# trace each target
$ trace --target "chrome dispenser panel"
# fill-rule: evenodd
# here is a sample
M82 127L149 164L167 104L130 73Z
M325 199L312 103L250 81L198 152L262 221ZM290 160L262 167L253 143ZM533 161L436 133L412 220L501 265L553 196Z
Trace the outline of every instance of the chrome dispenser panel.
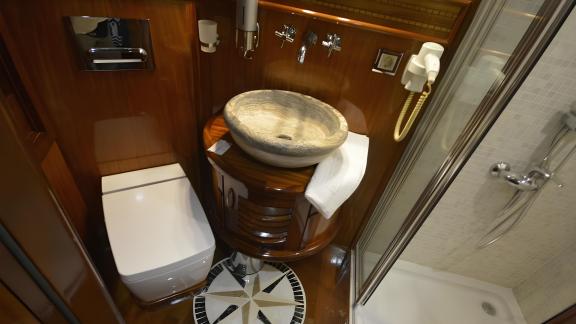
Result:
M109 17L69 16L66 20L74 37L82 70L108 71L123 70L153 70L154 64L150 34L149 21L144 19L128 19Z

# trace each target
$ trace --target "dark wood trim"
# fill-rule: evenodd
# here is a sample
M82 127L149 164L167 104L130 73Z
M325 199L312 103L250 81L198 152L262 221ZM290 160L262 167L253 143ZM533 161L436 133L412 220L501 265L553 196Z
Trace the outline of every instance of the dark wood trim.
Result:
M348 18L341 17L326 13L319 12L297 7L264 0L259 0L259 5L264 8L271 9L288 13L312 17L324 21L361 29L371 31L387 34L394 36L408 39L412 39L424 42L436 42L442 44L446 44L450 41L447 39L428 35L396 28Z
M16 97L21 107L21 109L31 130L35 133L44 133L46 130L26 91L24 90L24 86L20 78L8 53L5 42L0 31L0 64L6 79L6 83L2 82L1 85L12 88L10 90L6 89L1 89L4 93L11 91Z
M572 324L576 323L576 304L574 304L550 319L544 322L544 323L549 324Z
M30 324L37 324L41 323L38 318L36 318L32 311L22 302L20 301L18 297L3 284L0 279L0 318L7 323Z
M0 199L3 210L0 214L0 222L41 275L53 288L59 297L80 321L96 320L113 323L122 321L119 314L91 261L81 241L54 194L42 171L41 162L55 143L51 137L41 155L37 144L24 134L30 125L23 126L15 116L21 107L17 96L0 96L0 145L3 155L0 164L2 182L0 186ZM5 80L5 71L0 66L0 79ZM11 104L11 109L6 108L6 103ZM93 312L94 308L100 309L98 313Z
M67 323L66 319L53 302L47 297L46 292L42 290L27 271L13 255L4 242L0 242L0 275L0 281L4 285L29 309L41 323L54 324Z
M47 131L25 88L22 80L16 69L12 58L9 54L3 33L3 24L2 16L0 16L0 99L14 124L19 136L24 139L24 143L27 147L36 157L40 158L44 156L53 142L53 137Z

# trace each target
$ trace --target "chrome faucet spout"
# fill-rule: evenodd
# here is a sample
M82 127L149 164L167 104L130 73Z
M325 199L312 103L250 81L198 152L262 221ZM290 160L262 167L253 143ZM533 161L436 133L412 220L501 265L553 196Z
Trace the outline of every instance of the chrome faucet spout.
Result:
M304 40L298 51L297 59L298 63L302 64L304 63L308 48L316 44L318 39L317 35L313 32L310 31L305 35Z
M305 44L301 45L298 51L298 54L297 59L298 63L303 64L304 62L307 50L307 48Z

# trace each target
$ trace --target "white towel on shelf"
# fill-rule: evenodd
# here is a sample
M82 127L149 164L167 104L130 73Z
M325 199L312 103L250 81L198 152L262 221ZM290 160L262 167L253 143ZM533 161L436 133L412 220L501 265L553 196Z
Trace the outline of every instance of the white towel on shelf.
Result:
M367 136L349 132L346 141L333 153L319 163L306 189L305 196L308 201L328 220L344 202L354 193L361 181L364 175L366 167L368 154L369 140Z

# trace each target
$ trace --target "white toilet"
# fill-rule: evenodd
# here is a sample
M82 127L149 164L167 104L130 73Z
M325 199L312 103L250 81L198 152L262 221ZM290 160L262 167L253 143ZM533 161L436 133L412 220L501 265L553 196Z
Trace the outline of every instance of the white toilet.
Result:
M117 269L123 281L133 294L143 301L148 302L155 301L191 287L203 281L210 270L215 249L215 240L205 214L198 198L179 163L163 166L102 177L102 200L107 231Z

